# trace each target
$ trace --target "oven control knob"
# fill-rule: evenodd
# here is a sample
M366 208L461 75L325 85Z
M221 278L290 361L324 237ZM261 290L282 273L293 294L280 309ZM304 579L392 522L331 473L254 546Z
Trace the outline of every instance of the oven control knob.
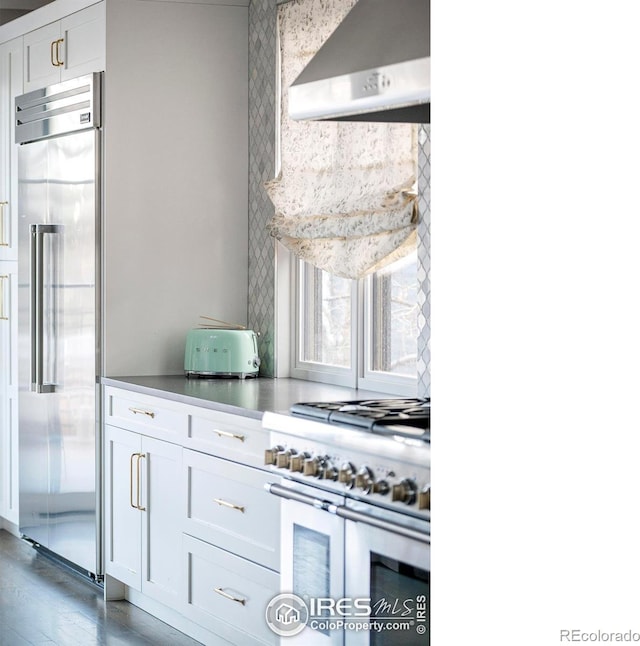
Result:
M409 505L414 504L416 499L416 490L417 488L415 482L409 479L404 479L399 483L392 486L392 501L399 501Z
M290 460L292 456L297 452L291 449L289 450L282 450L277 453L276 458L276 468L288 468L290 464Z
M319 476L322 479L326 480L337 481L339 476L339 472L334 466L327 462L323 466L320 471Z
M418 509L423 510L430 510L430 486L425 485L422 489L418 494Z
M283 446L276 446L269 449L266 449L264 453L264 465L276 465L276 457L279 452L283 450Z
M310 457L309 454L310 453L302 452L301 453L291 456L289 463L289 467L290 471L297 472L303 472L303 465L306 459Z
M381 480L374 483L373 488L373 492L381 495L385 495L389 493L390 487L386 480Z
M320 460L316 457L307 457L304 461L302 471L303 475L308 476L319 476L321 472L320 469Z
M346 487L350 489L354 487L355 481L355 467L351 463L347 462L342 465L338 473L338 481L346 485Z
M371 469L363 465L358 472L355 477L355 486L366 494L371 493L373 489L375 477Z

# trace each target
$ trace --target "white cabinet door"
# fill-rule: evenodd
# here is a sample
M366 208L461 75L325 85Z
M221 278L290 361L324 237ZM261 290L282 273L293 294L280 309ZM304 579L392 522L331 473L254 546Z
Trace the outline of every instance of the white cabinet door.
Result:
M58 21L24 35L24 88L25 92L43 87L92 72L105 70L105 16L104 3L98 3Z
M183 538L182 551L183 566L186 571L184 597L186 601L185 616L234 644L245 646L261 646L280 643L279 639L268 627L265 620L265 609L272 598L278 593L279 583L278 574L226 551L185 534Z
M19 521L18 510L18 424L17 347L17 262L0 262L0 360L2 364L0 371L0 516L17 525Z
M138 434L107 425L105 429L105 442L104 446L105 468L105 565L106 573L139 591L141 587L141 540L142 532L141 511L137 508L141 493L141 438Z
M154 599L171 606L177 602L180 583L181 517L183 505L180 483L182 447L105 424L105 567L107 574Z
M105 20L105 3L102 2L75 13L63 19L60 24L60 37L63 41L64 56L62 60L61 73L61 80L66 80L105 69L105 41L106 37Z
M17 147L14 143L13 126L14 98L22 93L23 85L23 44L22 37L0 45L0 260L17 260Z
M24 86L25 92L54 84L60 81L60 66L57 60L57 56L61 46L60 39L60 23L56 22L24 35Z
M184 478L186 489L187 506L182 526L185 532L233 553L272 569L278 572L280 559L280 500L265 490L265 483L274 481L274 474L193 451L184 450Z
M142 470L141 499L143 528L142 535L142 561L143 565L142 592L150 597L173 607L177 604L180 585L181 564L179 557L182 543L181 512L184 506L181 487L182 447L147 437L142 437L143 466Z

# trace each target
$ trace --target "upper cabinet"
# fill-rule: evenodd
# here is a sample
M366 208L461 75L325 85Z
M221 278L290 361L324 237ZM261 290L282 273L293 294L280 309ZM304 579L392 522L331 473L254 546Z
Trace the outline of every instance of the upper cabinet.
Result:
M29 33L24 36L24 91L26 92L80 76L88 73L105 70L105 3L100 2Z
M14 98L22 93L23 84L22 59L22 38L18 38L0 45L0 260L17 260L17 175L11 170L17 167L17 149L13 142L12 118Z

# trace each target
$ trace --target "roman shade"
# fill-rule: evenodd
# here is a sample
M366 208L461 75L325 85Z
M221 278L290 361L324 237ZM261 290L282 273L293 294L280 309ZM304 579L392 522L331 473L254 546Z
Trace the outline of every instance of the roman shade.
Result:
M275 208L275 215L268 226L270 233L300 258L333 274L349 278L359 278L386 265L415 249L418 213L416 192L417 152L417 126L413 124L352 122L296 122L288 118L288 87L354 4L354 0L296 0L278 6L281 98L280 174L264 185Z

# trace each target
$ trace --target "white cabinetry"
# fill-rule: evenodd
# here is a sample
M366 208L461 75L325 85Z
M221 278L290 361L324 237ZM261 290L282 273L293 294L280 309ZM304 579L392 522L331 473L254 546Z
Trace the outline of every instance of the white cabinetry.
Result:
M263 488L268 481L273 482L273 477L270 473L201 453L185 450L183 460L187 499L187 508L184 520L184 531L210 543L274 570L279 570L279 520L277 512L277 501Z
M16 344L15 340L17 336L17 263L13 261L0 262L0 355L3 361L3 367L0 371L0 516L14 524L18 524L18 395Z
M14 143L13 130L13 106L15 97L21 94L23 86L22 77L22 37L0 45L0 260L17 260L17 173L17 148Z
M102 71L105 67L105 5L104 1L72 14L58 21L24 35L24 91L26 92L96 71Z
M277 573L248 561L233 554L185 534L183 541L183 560L187 575L186 591L188 602L186 611L187 616L210 631L239 646L258 646L278 643L278 638L267 626L264 614L269 601L278 593L279 577Z
M186 616L234 643L245 645L277 642L275 634L269 630L264 619L264 611L269 601L278 592L279 576L279 502L264 489L265 482L274 480L271 474L251 467L184 449L183 463L187 502L184 518L183 560L186 573L185 588Z
M142 594L125 593L128 599L202 641L214 644L221 639L240 646L274 644L278 641L264 621L264 611L269 600L279 592L280 512L279 500L265 492L264 483L275 480L273 474L241 462L245 448L248 463L258 463L268 445L268 435L258 420L107 386L104 395L105 439L105 573ZM166 614L160 606L148 603L150 598L167 606ZM168 609L179 613L178 622Z
M115 427L107 426L105 430L105 467L107 484L105 494L106 524L106 573L144 594L169 606L175 606L178 601L180 585L180 565L176 555L180 552L182 538L180 527L182 505L175 486L180 477L182 448L176 445Z
M18 193L16 169L17 165L17 148L13 142L12 119L14 98L22 92L22 37L0 44L0 517L17 526L18 522L18 443L17 320L17 201Z

